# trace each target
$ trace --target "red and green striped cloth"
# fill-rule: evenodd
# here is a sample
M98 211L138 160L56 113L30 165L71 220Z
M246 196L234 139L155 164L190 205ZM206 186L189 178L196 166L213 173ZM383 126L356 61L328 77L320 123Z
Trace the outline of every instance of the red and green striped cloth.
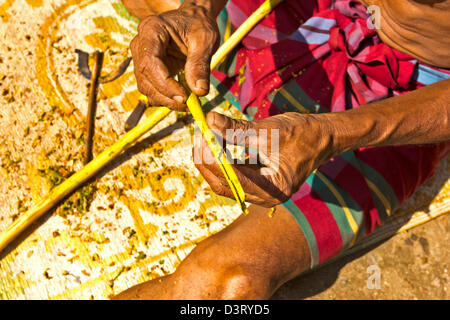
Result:
M212 75L212 83L224 97L252 119L261 119L288 111L308 113L334 112L354 108L373 101L401 94L450 77L450 71L427 66L402 53L391 48L380 41L375 29L371 28L369 16L364 6L357 1L343 0L286 0L253 29L229 58ZM449 142L435 145L365 148L346 153L334 158L314 172L284 206L292 213L307 238L311 253L313 267L329 260L369 235L428 178L433 175L441 160L450 150ZM264 0L230 1L217 20L223 36L237 28Z

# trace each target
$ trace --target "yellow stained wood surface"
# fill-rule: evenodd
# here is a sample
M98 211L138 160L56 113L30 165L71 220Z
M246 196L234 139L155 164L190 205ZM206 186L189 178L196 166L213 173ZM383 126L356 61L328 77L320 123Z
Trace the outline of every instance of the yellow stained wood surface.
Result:
M161 107L150 114L146 120L118 139L113 145L109 147L80 170L73 174L58 185L53 187L47 195L43 197L34 205L22 214L5 230L0 235L0 252L40 217L73 191L78 189L120 154L156 125L169 115L170 111L167 107ZM187 105L206 140L218 162L236 200L239 204L243 213L248 213L245 203L245 193L231 165L227 163L225 154L215 139L207 125L200 101L192 92L187 100ZM227 40L212 57L211 69L215 69L218 63L224 59L252 28L282 0L266 0L236 31L233 35L229 36ZM94 23L104 29L111 25L109 32L104 34L108 37L112 33L127 30L110 19L93 18ZM95 34L88 36L91 41L98 41L101 35ZM103 43L107 46L112 45L112 43ZM107 47L101 49L107 51ZM102 52L102 63L103 61L103 51Z

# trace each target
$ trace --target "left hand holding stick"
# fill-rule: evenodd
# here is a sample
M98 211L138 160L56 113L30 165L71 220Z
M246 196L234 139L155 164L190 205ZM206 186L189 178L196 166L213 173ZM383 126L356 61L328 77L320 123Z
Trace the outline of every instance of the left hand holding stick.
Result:
M233 167L246 193L246 201L266 207L273 207L286 201L299 189L301 185L314 169L330 159L334 155L331 136L332 131L329 123L314 115L304 115L296 113L286 113L261 120L249 121L232 119L218 113L212 112L207 115L207 123L216 134L218 138L228 143L258 150L257 159L241 161L234 161ZM221 171L204 139L199 135L195 135L193 151L195 165L209 184L214 192L220 195L233 198L233 195Z

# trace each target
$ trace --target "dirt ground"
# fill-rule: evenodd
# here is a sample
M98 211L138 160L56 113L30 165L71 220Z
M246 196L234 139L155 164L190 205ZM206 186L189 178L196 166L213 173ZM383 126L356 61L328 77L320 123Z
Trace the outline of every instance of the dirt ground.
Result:
M289 282L279 289L273 298L278 299L411 299L450 299L450 258L448 245L450 241L450 226L449 215L447 214L407 232L399 234L390 239L363 252L349 256ZM369 267L374 265L378 266L380 271L380 288L369 289L367 285L369 277L374 274Z

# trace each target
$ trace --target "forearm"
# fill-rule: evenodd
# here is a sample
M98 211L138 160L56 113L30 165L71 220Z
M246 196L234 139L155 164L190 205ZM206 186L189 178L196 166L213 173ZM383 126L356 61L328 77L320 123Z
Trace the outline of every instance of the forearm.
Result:
M445 80L404 95L382 100L344 112L322 114L317 117L327 123L332 132L331 143L335 154L363 147L414 144L430 144L450 140L450 80Z

